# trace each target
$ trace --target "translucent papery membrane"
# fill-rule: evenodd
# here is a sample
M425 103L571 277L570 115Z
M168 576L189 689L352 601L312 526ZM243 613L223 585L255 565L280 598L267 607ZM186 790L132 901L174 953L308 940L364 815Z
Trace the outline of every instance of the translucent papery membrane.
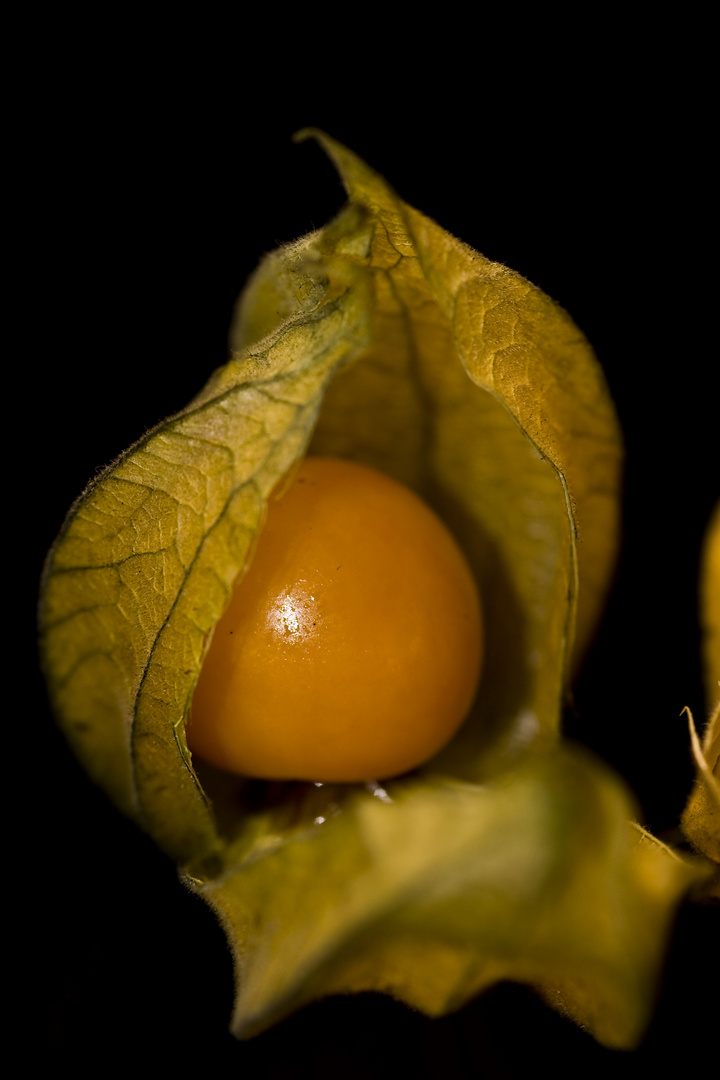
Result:
M513 979L535 986L556 1007L574 1016L610 1047L636 1044L647 1020L673 905L698 875L698 867L678 858L629 823L634 808L616 778L583 753L558 750L527 757L523 764L484 786L440 778L385 784L382 797L358 790L340 809L287 833L274 833L267 819L253 851L237 857L230 849L226 866L207 881L194 875L188 883L216 909L234 947L238 993L232 1028L240 1037L254 1034L307 1002L331 993L371 990L387 992L434 1016L451 1011L497 980Z
M340 169L351 203L328 227L266 258L240 299L230 359L186 409L148 434L94 481L73 508L48 559L42 588L43 660L60 723L89 772L183 867L188 883L211 903L226 927L236 958L238 999L233 1029L246 1036L321 994L362 989L386 990L434 1015L455 1007L500 977L531 982L611 1045L631 1045L643 1027L673 905L700 870L629 828L631 808L618 784L598 764L556 746L561 702L573 661L585 649L601 608L616 549L620 436L602 373L587 343L566 314L528 282L467 248L401 201L385 182L339 144L317 135ZM370 463L416 490L445 520L463 548L481 589L487 642L482 685L470 715L455 739L415 777L396 780L377 790L349 787L337 794L291 784L273 798L249 799L246 783L194 766L185 742L184 723L209 637L252 553L271 492L308 450Z

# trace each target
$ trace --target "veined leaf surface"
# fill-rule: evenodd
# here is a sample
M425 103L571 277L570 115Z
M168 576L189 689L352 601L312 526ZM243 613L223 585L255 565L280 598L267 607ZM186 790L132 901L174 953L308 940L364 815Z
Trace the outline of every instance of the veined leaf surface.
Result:
M87 769L125 812L135 816L171 855L183 859L217 845L214 817L192 767L184 736L184 722L208 636L227 603L233 584L247 563L271 490L306 450L325 386L335 370L358 352L367 334L363 284L352 286L336 277L317 282L312 278L313 237L288 252L288 264L302 260L306 301L298 300L293 319L221 369L188 407L137 443L88 488L71 512L46 564L42 608L44 658L55 707L68 737Z

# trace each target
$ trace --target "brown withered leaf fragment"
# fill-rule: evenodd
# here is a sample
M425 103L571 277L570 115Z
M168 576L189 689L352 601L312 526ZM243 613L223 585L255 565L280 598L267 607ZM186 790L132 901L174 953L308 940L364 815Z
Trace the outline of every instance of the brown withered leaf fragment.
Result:
M696 780L682 817L682 828L695 849L720 865L720 503L717 504L706 534L701 568L700 599L707 695L714 708L700 740L690 710L687 711L692 754L696 769ZM717 874L711 893L720 899L720 874Z
M701 627L703 635L703 655L705 676L706 702L709 713L720 701L720 500L716 505L705 534L701 565L700 602Z
M696 781L682 817L683 831L696 850L720 865L720 703L708 722L701 742L694 725L692 714L687 709L691 747L696 769Z

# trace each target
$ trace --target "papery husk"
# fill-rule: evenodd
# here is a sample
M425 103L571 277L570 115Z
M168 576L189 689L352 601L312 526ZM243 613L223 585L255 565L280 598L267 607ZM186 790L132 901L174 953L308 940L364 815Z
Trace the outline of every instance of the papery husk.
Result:
M612 401L592 350L565 312L520 276L474 252L398 198L385 181L336 141L314 131L342 174L351 202L330 225L266 258L239 303L231 358L187 408L146 435L88 487L71 511L45 567L41 618L44 666L60 724L90 775L180 863L184 880L210 903L224 924L236 960L237 1000L232 1030L247 1037L321 994L379 988L437 1016L503 977L529 982L610 1046L636 1045L647 1019L673 907L701 870L669 852L638 847L626 822L634 812L622 785L597 762L558 744L560 713L574 661L585 649L601 612L617 549L621 440ZM243 780L219 775L192 760L183 733L193 689L216 623L252 557L270 494L307 451L364 461L408 484L442 515L465 551L482 593L487 643L484 680L470 715L455 739L415 777L332 793L290 784L272 801L253 801Z

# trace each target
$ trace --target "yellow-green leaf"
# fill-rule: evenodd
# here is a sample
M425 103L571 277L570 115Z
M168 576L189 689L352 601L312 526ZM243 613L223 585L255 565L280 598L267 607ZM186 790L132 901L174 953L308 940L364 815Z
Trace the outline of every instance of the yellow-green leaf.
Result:
M648 1018L672 907L699 874L698 868L630 827L634 808L617 779L579 752L553 751L527 760L486 786L443 779L428 783L387 783L379 800L372 791L359 792L335 815L308 816L293 838L267 845L263 858L228 850L229 863L205 881L196 872L189 885L214 906L233 944L238 992L232 1027L239 1036L252 1035L307 1002L330 993L376 990L394 994L430 1015L445 1014L497 980L513 979L537 986L553 1006L572 1015L607 1045L628 1047L638 1042Z
M310 447L314 452L363 459L415 488L451 525L475 570L492 634L488 636L486 673L473 716L443 759L443 765L473 777L481 767L478 756L494 740L521 741L533 731L554 735L574 632L580 578L576 648L584 651L599 613L616 551L621 442L616 418L601 370L586 340L562 309L519 275L477 254L399 199L385 181L334 140L314 132L341 172L352 202L373 225L365 257L353 239L353 255L363 258L373 280L373 339L361 363L347 368L331 385Z
M349 265L332 274L325 262L319 279L314 278L315 240L311 236L286 253L287 274L297 265L304 267L292 319L217 372L191 405L138 442L88 488L71 512L49 557L44 574L41 622L44 661L55 709L67 735L86 768L125 812L137 818L163 847L177 858L187 858L218 845L214 816L189 760L183 725L209 633L225 607L233 584L247 561L272 488L305 452L328 379L363 347L367 337L366 292Z
M48 559L43 585L42 634L44 663L59 720L89 773L183 865L187 879L220 913L236 956L238 977L237 1032L250 1034L319 994L368 988L387 990L433 1014L447 1011L499 977L527 980L611 1045L631 1045L645 1022L671 908L699 871L665 851L634 849L625 822L632 809L618 784L599 765L555 746L572 657L584 651L600 612L615 554L621 445L615 414L598 364L579 330L559 307L518 275L472 251L400 200L386 182L339 144L315 132L341 171L351 202L330 225L266 258L238 304L231 359L187 408L142 439L90 486L72 510ZM184 722L209 637L236 580L249 562L271 489L308 450L365 461L409 485L442 515L463 547L482 592L487 644L483 682L471 715L452 743L415 777L372 789L249 784L192 762L184 738Z

